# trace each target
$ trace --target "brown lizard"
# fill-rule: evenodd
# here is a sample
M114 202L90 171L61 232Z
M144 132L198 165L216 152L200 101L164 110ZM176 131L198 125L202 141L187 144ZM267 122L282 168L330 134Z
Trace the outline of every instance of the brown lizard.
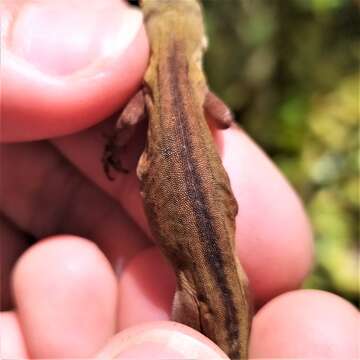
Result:
M138 163L137 172L140 181L145 210L154 238L175 271L177 284L172 313L172 319L197 329L211 339L231 358L247 358L251 316L247 278L235 254L235 217L237 213L237 204L231 189L229 179L216 149L205 115L211 118L219 128L229 128L232 118L231 113L223 102L208 90L202 67L202 57L206 45L201 8L197 0L142 0L141 5L151 49L150 63L145 74L143 87L127 105L117 123L117 130L107 145L104 155L104 167L108 176L111 167L123 171L120 159L122 146L129 139L135 124L147 115L149 120L146 147Z

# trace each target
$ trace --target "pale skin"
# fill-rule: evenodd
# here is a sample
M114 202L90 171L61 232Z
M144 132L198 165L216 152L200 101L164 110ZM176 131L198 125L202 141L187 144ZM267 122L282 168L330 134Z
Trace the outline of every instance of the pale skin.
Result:
M96 129L78 131L101 121L101 117L124 105L140 83L147 61L147 44L138 15L125 8L119 1L99 1L108 7L100 17L95 1L90 5L79 0L79 7L75 9L62 0L58 3L64 14L73 14L75 24L81 19L91 25L72 27L84 41L84 50L75 52L70 40L52 48L51 41L29 42L32 46L25 49L22 40L56 27L66 33L70 23L61 24L49 17L52 13L44 9L52 1L37 2L36 9L26 9L12 20L12 41L5 44L8 52L35 62L42 72L32 72L27 64L6 56L2 66L3 76L17 86L4 87L4 111L2 139L17 142L16 146L5 145L2 149L2 185L1 189L2 211L8 220L1 221L6 263L13 263L19 256L20 251L27 250L12 273L17 310L3 314L2 321L5 330L1 340L15 357L32 355L40 357L61 358L102 354L153 354L154 358L166 355L181 356L172 348L163 347L171 336L181 339L184 330L190 334L186 341L190 350L199 352L206 358L222 355L198 333L173 327L171 323L153 323L137 330L136 337L143 336L144 340L138 347L131 340L121 341L121 332L129 326L151 320L167 320L170 312L173 281L170 269L155 249L143 250L151 245L138 193L135 174L121 175L111 184L102 173L100 160L103 143L102 132L114 125L104 121ZM356 341L357 311L342 299L328 293L295 291L309 270L312 260L311 234L307 220L297 197L270 162L244 133L235 128L217 134L224 163L230 176L235 194L243 205L243 212L237 223L237 241L241 246L241 260L248 272L258 306L271 300L255 317L249 357L290 357L295 347L299 358L314 354L318 357L356 358ZM110 60L104 62L103 46L94 46L90 55L86 40L98 33L98 43L102 44L119 33L119 19L126 30L119 39L128 43L124 50L110 49ZM140 129L127 151L125 162L131 166L140 152L144 129ZM38 240L50 233L60 235L28 249L21 228ZM71 135L41 144L23 143L25 133L27 140L59 136L66 133ZM70 190L64 184L81 184L75 201L68 204ZM60 89L47 79L56 79L58 73L70 75ZM146 335L159 329L165 329L156 341L145 341ZM100 32L92 27L92 16L108 25ZM115 276L114 267L128 264L120 278ZM302 336L309 327L317 329L310 339ZM332 354L326 354L321 344L330 342ZM238 165L239 159L250 169L245 175ZM83 78L73 75L74 69L84 69ZM63 233L81 234L89 240L80 239ZM4 8L15 14L12 0ZM55 61L54 50L67 61ZM45 298L55 306L46 309ZM96 57L96 66L85 67ZM243 196L252 188L252 198ZM24 122L31 125L27 131L23 130ZM304 339L301 348L297 346L299 338ZM79 334L75 347L73 333ZM32 1L21 1L22 5L30 5ZM61 224L58 209L63 209ZM68 117L69 113L77 113L78 117ZM26 104L26 118L21 114ZM49 188L39 186L44 183L50 184ZM110 75L95 78L100 73ZM38 329L36 339L31 336ZM49 329L48 323L57 324ZM90 197L93 205L87 206Z

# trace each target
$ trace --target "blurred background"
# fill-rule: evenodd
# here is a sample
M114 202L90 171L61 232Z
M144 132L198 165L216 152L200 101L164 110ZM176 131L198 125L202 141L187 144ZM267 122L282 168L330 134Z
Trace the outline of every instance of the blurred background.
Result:
M360 35L359 8L355 1L343 0L289 0L285 1L247 0L204 0L204 6L210 45L204 62L211 88L229 104L243 128L252 136L277 164L300 194L310 215L315 235L316 247L316 262L314 270L305 283L305 287L324 289L340 295L358 306L359 290L359 182L359 46Z

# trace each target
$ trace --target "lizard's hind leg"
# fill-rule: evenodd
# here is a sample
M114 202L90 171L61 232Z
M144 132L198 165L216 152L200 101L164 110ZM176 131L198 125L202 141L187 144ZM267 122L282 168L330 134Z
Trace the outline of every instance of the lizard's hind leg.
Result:
M117 121L113 134L107 137L108 139L105 146L102 158L103 168L106 175L110 180L114 180L114 178L111 174L111 170L113 169L118 172L128 172L128 170L122 166L121 156L124 148L133 135L137 124L146 117L145 102L143 92L141 88L133 97L126 106Z

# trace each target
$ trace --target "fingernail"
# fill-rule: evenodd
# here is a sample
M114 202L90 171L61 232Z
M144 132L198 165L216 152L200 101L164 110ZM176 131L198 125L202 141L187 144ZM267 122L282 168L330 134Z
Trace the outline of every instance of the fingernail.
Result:
M106 61L106 58L117 56L127 48L136 35L142 23L142 17L139 11L129 7L119 0L94 0L90 1L76 0L48 0L44 1L28 1L17 10L14 22L9 28L12 34L7 34L8 46L11 52L24 59L43 72L52 75L68 75L84 68L99 60Z

